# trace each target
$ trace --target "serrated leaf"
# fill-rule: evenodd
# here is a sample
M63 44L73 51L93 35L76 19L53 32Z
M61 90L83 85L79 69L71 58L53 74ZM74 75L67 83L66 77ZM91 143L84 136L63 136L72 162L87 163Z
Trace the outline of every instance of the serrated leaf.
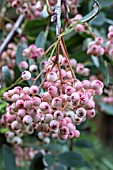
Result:
M3 66L2 68L2 72L3 78L7 84L11 84L12 83L12 79L10 71L8 67L9 66Z
M43 48L44 50L46 39L44 32L43 31L41 32L40 33L37 38L35 44L38 48Z
M84 164L84 160L81 154L76 152L73 152L69 151L71 152L66 152L58 155L58 162L68 167L77 167L85 165Z
M3 157L5 164L6 170L16 170L15 156L14 155L10 147L5 144L4 144L2 148Z
M31 163L29 170L41 170L45 167L43 161L43 155L40 151L38 154L36 154Z
M94 147L94 145L92 141L85 139L80 139L76 141L76 145L77 147L86 148L90 149Z
M20 44L17 49L16 56L16 63L18 67L18 68L20 71L21 72L24 70L20 68L20 64L22 61L26 61L26 59L22 54L22 53L24 49Z

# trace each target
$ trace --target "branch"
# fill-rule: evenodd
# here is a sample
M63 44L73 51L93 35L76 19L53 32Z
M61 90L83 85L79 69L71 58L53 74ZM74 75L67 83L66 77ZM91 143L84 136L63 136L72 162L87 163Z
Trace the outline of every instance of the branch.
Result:
M56 33L57 39L59 37L61 29L61 0L58 0L57 3L55 13L56 11L56 18L57 22L56 27Z
M22 16L21 14L14 25L13 29L12 29L2 44L1 43L0 50L0 56L4 50L5 49L7 45L10 41L14 35L14 34L17 30L23 21L24 17L23 13Z

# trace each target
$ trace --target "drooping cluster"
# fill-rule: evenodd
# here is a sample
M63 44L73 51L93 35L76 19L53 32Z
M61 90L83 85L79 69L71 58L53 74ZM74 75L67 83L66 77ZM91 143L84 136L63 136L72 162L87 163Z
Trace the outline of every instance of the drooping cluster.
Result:
M85 121L87 116L91 118L95 116L95 103L93 97L95 95L101 95L103 90L103 84L100 80L95 80L91 82L88 80L80 81L75 77L73 77L72 71L69 66L66 58L59 54L59 59L57 65L56 62L57 56L53 56L51 60L45 61L43 63L44 71L43 69L44 77L44 82L39 87L34 83L31 87L27 87L21 88L23 87L18 86L13 89L8 91L3 94L3 98L11 103L7 109L7 114L3 115L1 121L1 125L9 128L9 131L6 133L7 141L13 144L22 145L22 137L25 135L30 135L36 131L39 138L44 140L46 144L50 142L48 136L52 135L53 139L61 138L59 139L65 140L69 138L76 138L80 136L80 132L75 127ZM89 70L81 63L77 63L75 59L71 59L70 62L71 67L75 67L76 72L82 75L89 75ZM22 79L27 80L31 78L30 71L23 71L26 72L24 77L22 72ZM43 85L44 94L40 94L40 91Z
M17 15L18 14L25 14L26 18L30 19L31 20L35 18L40 17L41 13L43 10L44 6L44 2L42 1L38 1L38 4L36 0L26 0L28 1L24 0L9 0L7 1L12 4L10 5L15 8L16 8Z

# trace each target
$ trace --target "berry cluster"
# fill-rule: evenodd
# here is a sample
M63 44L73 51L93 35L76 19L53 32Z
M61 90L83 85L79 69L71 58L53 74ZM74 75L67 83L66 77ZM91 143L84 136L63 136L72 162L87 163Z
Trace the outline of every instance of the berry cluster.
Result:
M9 43L6 51L3 52L1 56L2 62L3 60L3 65L7 65L9 68L12 78L14 78L14 70L13 70L16 65L16 52L17 48L16 44L12 43Z
M15 8L16 8L17 15L18 14L25 14L26 18L30 19L31 20L35 18L40 17L42 10L43 12L44 2L42 1L38 1L38 4L36 0L29 0L31 1L27 0L29 1L21 0L9 0L7 1L12 4L10 5Z
M102 100L103 102L109 104L113 105L113 96L109 96L107 97L103 97Z
M66 0L65 2L68 7L68 13L69 11L72 15L76 15L78 13L77 6L78 2L79 4L79 0ZM49 5L52 7L56 5L57 4L57 0L47 0L49 1Z
M37 46L33 44L29 46L29 48L23 50L23 56L24 56L28 59L32 59L37 60L40 56L44 55L44 51L43 48L37 48Z
M32 160L34 157L38 152L38 150L34 150L33 148L29 147L22 148L21 146L16 146L16 145L12 148L14 148L15 157L16 161L16 165L19 167L23 167L24 165L25 160L28 161L32 161Z
M105 53L105 50L103 46L104 40L102 37L98 37L94 39L96 40L94 41L89 42L88 47L87 53L88 55L101 56Z
M45 77L44 80L39 87L35 85L36 80L31 87L26 87L22 88L18 86L13 89L8 91L3 94L3 98L11 103L8 107L6 114L2 116L1 122L2 126L9 127L10 131L8 131L6 135L7 137L7 141L13 144L22 145L22 136L31 134L35 131L39 132L38 137L43 136L45 143L49 143L49 139L48 136L51 135L55 139L59 138L64 140L75 137L75 138L79 137L80 133L76 128L77 125L79 125L86 120L86 116L91 118L95 116L95 103L93 97L95 95L101 95L103 90L103 84L100 80L95 80L91 82L88 80L80 81L75 77L73 77L72 68L76 67L76 72L82 75L89 75L89 70L81 63L77 63L75 59L70 59L70 68L68 62L66 58L59 54L59 59L56 65L57 57L53 56L51 60L49 59L43 62L43 68L44 66L43 72ZM31 77L31 73L28 71L24 71L22 74L22 78L25 80L29 80ZM43 90L45 90L44 94L40 94L40 90L43 84ZM32 56L31 50L30 52L30 57ZM28 48L33 50L34 53L34 48ZM25 53L25 49L23 53Z
M107 38L105 41L101 36L97 36L94 41L90 41L88 44L88 48L87 53L89 55L100 56L104 56L102 55L106 54L111 57L113 57L113 48L112 50L113 44L113 26L111 26L113 25L109 26L108 31Z

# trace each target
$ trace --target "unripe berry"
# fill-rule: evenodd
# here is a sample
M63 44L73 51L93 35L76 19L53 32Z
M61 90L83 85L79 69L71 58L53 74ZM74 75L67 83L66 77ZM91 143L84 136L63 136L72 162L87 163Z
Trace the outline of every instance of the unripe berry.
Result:
M26 115L26 110L24 109L19 109L17 114L18 114L19 117L22 118Z
M62 135L66 135L69 134L69 130L67 126L64 126L60 128L60 132Z
M11 139L15 136L14 132L8 131L5 133L5 137Z
M44 122L48 124L53 120L53 116L50 114L46 114L44 118Z
M23 122L25 125L29 125L32 124L33 120L31 116L30 115L26 115L25 117L24 115Z
M18 145L22 145L22 143L23 143L21 138L17 136L15 136L12 141L13 144Z
M77 61L74 59L70 59L70 63L72 67L76 67L77 65Z
M50 138L46 137L43 139L44 144L49 144L50 142Z
M110 25L108 29L109 32L113 32L113 25Z
M100 90L98 89L103 88L103 83L102 82L98 80L95 80L91 82L91 87L95 90Z
M29 87L25 87L24 86L23 91L29 95L30 93L30 88Z
M31 77L31 73L29 71L26 71L22 72L22 78L25 80L29 80Z
M73 87L69 86L67 86L65 92L67 95L71 96L72 93L76 91L75 90Z
M15 120L15 122L14 120L11 124L11 128L14 130L18 130L20 127L19 123Z
M67 126L69 130L70 131L74 131L76 128L74 124L72 123L68 123Z
M28 63L26 61L22 61L19 66L21 66L19 67L25 70L28 68Z
M41 103L41 99L38 97L33 97L32 100L33 105L35 106L39 106Z
M81 89L82 87L82 83L78 81L78 82L75 83L74 86L77 91Z
M78 93L76 92L75 92L71 94L71 100L73 103L77 103L80 99L80 97Z
M56 73L54 72L50 72L47 76L47 80L51 82L53 82L57 81L58 77Z
M49 94L53 97L56 97L58 95L58 91L57 87L53 86L50 86L48 89Z
M38 94L39 90L39 87L35 85L32 85L30 88L30 93L33 95Z
M38 68L37 69L37 65L30 65L29 70L29 71L33 73L37 72Z
M44 92L42 95L41 101L42 100L44 102L50 102L52 100L51 96L48 92Z
M54 130L58 129L59 127L59 121L55 120L52 120L49 125L50 125L50 128Z
M40 110L43 111L48 111L49 109L49 104L46 102L42 102L40 105Z
M52 101L52 106L55 108L61 108L62 106L62 99L58 97L55 97Z
M64 135L60 133L59 136L60 139L63 140L67 140L68 138L68 134Z
M74 137L75 134L74 131L70 131L68 135L68 136L70 139Z
M31 100L26 100L24 103L24 108L28 109L32 108L32 106L33 104Z
M77 138L80 136L80 131L76 130L74 132L74 137Z
M14 26L10 23L7 23L5 26L6 31L9 32L10 32L13 27Z
M14 94L11 99L14 103L15 102L18 100L19 100L19 95L18 94Z
M71 118L73 120L74 119L74 115L75 115L74 111L70 110L66 111L66 116Z
M57 120L62 120L64 116L64 113L62 111L58 110L54 112L54 119Z
M38 55L40 56L44 55L44 51L43 48L38 48L37 51Z
M24 49L22 54L24 54L22 55L26 57L29 58L31 54L29 49Z
M22 100L18 100L16 103L16 107L19 109L23 108L24 106L24 101Z
M76 115L81 118L85 117L86 115L86 111L82 106L80 109L79 107L76 111Z
M95 116L96 113L94 109L90 110L87 110L87 116L90 118L96 117Z
M95 40L96 44L101 45L104 43L104 39L101 37L97 37Z
M29 49L30 53L35 53L37 50L37 46L33 44L29 46Z

